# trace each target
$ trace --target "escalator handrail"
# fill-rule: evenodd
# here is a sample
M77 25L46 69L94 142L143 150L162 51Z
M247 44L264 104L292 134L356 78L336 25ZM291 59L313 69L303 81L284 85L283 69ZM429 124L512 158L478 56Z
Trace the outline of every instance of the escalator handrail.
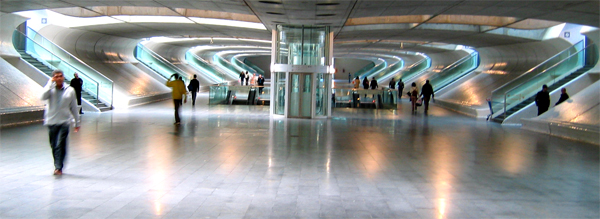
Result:
M90 66L61 47L48 39L34 30L29 27L27 27L28 31L32 31L33 32L38 36L45 40L59 49L81 64L85 66L96 73L103 78L107 80L112 83L114 83L112 80L105 76L101 73L94 69ZM55 56L59 57L59 56L49 50L49 49L35 41L36 40L32 39L24 33L18 30L14 31L18 32L36 44L47 50L49 52ZM70 66L75 67L70 64L69 63ZM60 59L64 61L62 58ZM74 68L78 70L80 69Z
M439 75L443 74L443 73L453 69L464 63L474 57L478 56L478 52L474 51L468 55L445 67L438 73L432 76L434 77L427 79L425 79L419 82L419 84L421 84L426 80L431 80L436 78L440 76Z
M515 81L525 76L527 76L538 68L547 63L551 60L557 57L563 53L573 48L579 44L584 42L584 40L581 40L573 45L561 51L542 62L527 71L514 79L506 83L498 88L493 90L491 93L491 97L494 97L494 93L496 93L500 90L510 85ZM586 47L580 50L581 51L588 47Z
M423 62L427 62L429 58L425 58L409 66L403 70L402 69L402 73L410 71L414 68L417 67L423 63ZM413 77L412 77L405 79L402 78L402 75L400 79L403 79L403 81L407 81L411 80L420 74L416 74L417 72L414 73ZM424 71L428 68L424 68L423 70L420 71Z
M49 53L53 56L57 58L67 65L74 69L79 73L83 74L83 75L94 83L95 83L98 87L100 83L98 82L86 75L82 72L76 67L72 65L68 62L62 58L55 54L49 50L25 35L22 35L25 37L30 40L35 44L39 46L44 50ZM14 31L21 34L23 33L19 31L18 31Z
M529 80L530 81L537 78L542 76L548 71L553 69L563 63L567 60L574 56L579 54L579 53L583 52L590 47L594 46L596 44L592 43L582 49L570 55L564 59L556 63L550 67L541 72ZM520 87L526 83L522 83L509 90L504 93L504 111L503 113L506 119L507 101L506 103L508 93ZM585 63L581 63L584 64L585 66Z
M162 63L167 65L174 70L176 70L174 71L182 76L184 76L187 78L190 76L182 70L171 63L163 57L158 54L150 49L144 46L143 44L139 43L138 42L137 46L146 52L147 52L154 58L158 60Z

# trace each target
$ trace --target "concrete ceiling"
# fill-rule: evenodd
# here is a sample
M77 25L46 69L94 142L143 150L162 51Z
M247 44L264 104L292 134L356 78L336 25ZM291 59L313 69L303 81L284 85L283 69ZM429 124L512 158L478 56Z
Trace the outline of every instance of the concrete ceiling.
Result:
M268 30L249 29L215 25L187 24L128 23L77 27L79 29L129 38L144 38L158 36L189 37L223 37L271 40L270 29L279 24L324 25L331 26L335 34L335 42L348 41L373 40L414 41L468 45L474 47L482 47L536 41L536 40L511 36L490 34L482 28L494 24L493 29L505 27L518 27L527 29L528 24L549 25L554 23L542 23L548 21L573 23L598 27L600 18L600 0L485 0L446 0L442 1L410 0L322 0L312 1L290 0L96 0L0 0L0 11L6 13L38 9L55 9L64 14L83 16L144 15L160 15L192 17L206 17L237 20L262 22ZM393 47L385 43L369 43L349 45L335 45L347 51L369 48L383 48L422 52L439 52L439 49L421 46ZM422 28L432 23L446 25L461 24L481 29L481 31L445 30ZM194 42L190 41L178 45L187 46ZM404 28L393 28L400 25Z

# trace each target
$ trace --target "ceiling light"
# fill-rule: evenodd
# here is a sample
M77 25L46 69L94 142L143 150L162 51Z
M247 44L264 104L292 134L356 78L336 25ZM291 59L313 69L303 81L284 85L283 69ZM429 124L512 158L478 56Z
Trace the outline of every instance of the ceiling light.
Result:
M333 2L323 2L321 3L316 3L317 6L333 6L338 5L341 3Z
M260 3L269 4L281 5L282 3L283 2L273 1L259 1Z

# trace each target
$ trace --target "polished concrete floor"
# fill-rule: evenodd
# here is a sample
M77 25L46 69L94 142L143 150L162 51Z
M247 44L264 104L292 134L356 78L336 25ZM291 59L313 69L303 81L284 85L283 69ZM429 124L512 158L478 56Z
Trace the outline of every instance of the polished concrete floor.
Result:
M335 109L333 119L323 120L282 119L269 117L267 106L207 106L204 100L193 109L188 103L184 108L181 126L173 126L172 103L168 101L104 113L85 113L80 133L71 133L67 165L63 177L52 176L53 167L46 128L39 124L1 129L0 137L0 218L325 218L599 218L599 146L562 139L462 116L434 106L429 115L411 115L405 102L396 110Z

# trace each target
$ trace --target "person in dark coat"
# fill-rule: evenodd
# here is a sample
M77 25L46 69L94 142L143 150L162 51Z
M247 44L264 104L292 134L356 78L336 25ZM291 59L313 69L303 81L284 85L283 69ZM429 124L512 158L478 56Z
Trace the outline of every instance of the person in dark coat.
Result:
M550 96L549 94L547 85L543 85L542 87L542 91L538 92L535 98L535 102L537 107L538 107L538 116L542 114L547 111L550 105Z
M395 89L396 83L396 82L394 78L393 77L389 83L389 89L393 89L391 90Z
M82 111L81 101L82 95L82 89L83 83L82 79L78 77L78 73L74 73L74 78L70 81L70 85L75 91L77 102L79 109L79 114L84 114Z
M555 106L558 105L563 102L567 100L568 98L569 100L569 96L566 91L566 88L562 88L561 91L561 95L559 99L555 105Z
M372 89L374 90L378 88L378 84L376 79L374 78L376 77L372 77L372 79L370 83L371 90Z
M241 83L239 84L243 86L244 85L244 81L246 77L245 73L242 71L239 76L240 77L240 81Z
M399 93L398 97L401 98L403 91L403 90L405 86L401 78L400 78L398 82L398 93Z
M426 80L426 83L422 86L421 93L422 98L423 96L424 113L427 113L428 111L429 101L434 98L434 91L431 84L429 80Z
M363 84L363 88L365 89L369 89L369 80L365 77L362 83Z
M199 89L200 85L198 79L197 81L197 76L198 75L194 74L193 78L190 82L188 86L188 90L191 94L192 98L192 105L195 106L196 96L197 96L197 92L199 92Z
M265 80L263 76L264 75L259 75L258 80L257 78L257 83L259 87L259 95L262 94L262 89L263 91L264 85Z

